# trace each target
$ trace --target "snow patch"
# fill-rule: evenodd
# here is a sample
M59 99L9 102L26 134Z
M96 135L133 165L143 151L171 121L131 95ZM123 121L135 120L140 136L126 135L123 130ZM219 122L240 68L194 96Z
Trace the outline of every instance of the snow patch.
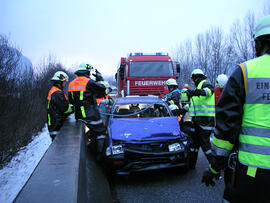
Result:
M31 143L30 143L15 156L13 158L4 168L0 170L0 202L10 203L14 200L21 189L27 181L35 168L46 151L51 143L51 139L46 125L41 132L33 139Z

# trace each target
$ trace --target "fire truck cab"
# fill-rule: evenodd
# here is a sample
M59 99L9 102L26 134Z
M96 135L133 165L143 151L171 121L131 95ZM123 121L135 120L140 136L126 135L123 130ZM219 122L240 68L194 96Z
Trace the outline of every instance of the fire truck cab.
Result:
M120 65L115 76L117 83L118 93L118 97L123 97L131 95L138 95L142 96L151 95L156 95L162 97L169 92L166 84L166 80L170 78L176 79L180 72L180 67L177 63L175 68L170 56L168 56L168 53L160 53L147 54L141 53L131 53L127 58L123 57L121 59Z

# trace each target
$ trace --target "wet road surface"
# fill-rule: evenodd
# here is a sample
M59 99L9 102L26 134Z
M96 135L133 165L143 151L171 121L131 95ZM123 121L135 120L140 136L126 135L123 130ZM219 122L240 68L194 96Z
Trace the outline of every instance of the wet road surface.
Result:
M116 176L109 177L108 179L110 183L111 191L114 201L118 203L155 202L189 202L222 202L222 198L224 187L223 179L216 181L216 187L207 187L201 183L202 172L208 167L208 163L201 150L200 151L197 164L196 169L185 172L179 168L160 171L144 172L145 173L134 174L128 177Z

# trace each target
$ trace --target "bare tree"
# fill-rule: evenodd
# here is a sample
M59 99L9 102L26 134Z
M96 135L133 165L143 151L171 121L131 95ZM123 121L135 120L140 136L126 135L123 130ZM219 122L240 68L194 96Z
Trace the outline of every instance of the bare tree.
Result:
M254 13L250 12L248 12L244 19L242 23L238 20L232 25L231 29L230 42L233 46L236 57L236 64L241 63L255 57L255 53L253 37L253 30L255 26L255 18Z
M207 32L210 39L208 46L210 50L209 51L209 61L208 68L206 71L208 78L213 84L218 74L222 73L225 65L223 56L225 48L224 39L224 37L222 29L218 27L214 27L216 28L212 28L208 31Z
M188 39L182 43L180 43L178 47L177 46L174 52L173 50L173 59L174 61L179 63L180 65L180 77L178 78L178 82L181 88L185 83L190 84L192 84L190 77L194 65L193 50L193 46L192 41Z
M210 46L211 40L210 36L208 32L207 32L203 34L198 34L195 40L195 55L194 53L195 64L194 64L196 68L199 68L202 69L207 75L209 67L210 54L209 54L211 50Z

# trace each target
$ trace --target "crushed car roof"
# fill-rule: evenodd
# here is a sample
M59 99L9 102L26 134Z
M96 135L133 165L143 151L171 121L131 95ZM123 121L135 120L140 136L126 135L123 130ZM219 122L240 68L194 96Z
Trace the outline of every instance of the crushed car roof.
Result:
M115 98L115 103L119 104L134 103L163 103L163 101L159 98L155 96L133 96L129 97L125 97Z

